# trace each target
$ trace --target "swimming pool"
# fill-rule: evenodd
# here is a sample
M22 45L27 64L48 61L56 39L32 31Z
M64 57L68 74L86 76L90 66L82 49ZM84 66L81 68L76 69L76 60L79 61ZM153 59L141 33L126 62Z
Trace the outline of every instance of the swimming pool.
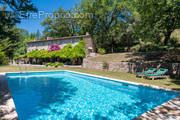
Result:
M12 96L15 104L19 119L22 120L129 120L133 119L142 114L167 101L174 98L180 94L174 92L161 90L148 87L121 82L119 82L109 79L103 78L67 71L52 71L50 72L41 72L19 73L7 73L6 75Z

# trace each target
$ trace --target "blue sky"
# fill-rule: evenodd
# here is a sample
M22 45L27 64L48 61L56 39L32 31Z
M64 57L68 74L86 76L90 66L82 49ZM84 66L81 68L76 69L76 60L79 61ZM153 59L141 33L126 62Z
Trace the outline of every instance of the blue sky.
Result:
M37 7L38 11L52 12L56 10L58 10L59 7L62 7L64 9L69 9L74 7L76 5L74 4L81 1L79 0L33 0L34 5ZM17 24L18 29L19 28L22 28L27 30L30 32L28 33L33 33L37 31L39 29L41 33L43 31L43 27L39 24L46 18L41 17L40 19L22 19L20 24Z

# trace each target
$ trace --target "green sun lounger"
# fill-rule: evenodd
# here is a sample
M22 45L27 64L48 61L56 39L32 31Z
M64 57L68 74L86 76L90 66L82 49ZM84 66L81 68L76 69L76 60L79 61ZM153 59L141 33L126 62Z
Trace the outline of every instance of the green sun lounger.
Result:
M165 75L168 71L168 69L165 69L161 68L156 72L154 74L150 73L145 74L145 77L150 78L153 80L156 78L169 78L167 77L169 76Z
M147 71L143 72L138 72L137 71L136 76L140 76L141 77L145 76L145 74L149 74L155 72L156 70L156 68L149 68Z

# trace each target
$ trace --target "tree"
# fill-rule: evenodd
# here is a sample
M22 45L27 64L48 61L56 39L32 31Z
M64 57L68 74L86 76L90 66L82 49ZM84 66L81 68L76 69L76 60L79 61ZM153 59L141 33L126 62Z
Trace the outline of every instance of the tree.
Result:
M27 42L33 41L35 37L32 38L32 34L35 34L33 33L29 34L29 32L28 31L24 29L16 28L17 30L16 29L18 37L17 40L18 38L18 46L15 47L14 56L15 57L19 57L21 55L25 54L27 50Z
M107 52L118 52L130 49L133 43L132 35L133 31L131 30L127 31L130 25L128 24L132 24L132 17L129 13L126 6L127 5L125 1L113 0L83 0L75 9L67 10L66 11L61 8L59 8L59 10L54 12L55 17L51 18L52 17L48 17L40 24L45 27L44 31L43 32L43 38L50 37L61 37L79 35L83 35L87 32L89 32L92 36L98 48L102 48L106 49ZM128 46L128 48L125 47Z
M14 11L22 11L26 12L31 11L36 11L37 10L34 5L33 6L32 0L1 0L0 3L1 4L6 4Z
M39 30L39 28L36 33L36 38L37 40L40 39L41 34Z
M19 46L19 45L22 41L21 40L20 30L15 27L15 24L21 21L20 17L17 17L11 16L11 13L14 11L13 15L14 14L18 14L18 12L23 11L24 15L23 13L22 16L27 17L26 14L26 12L30 11L35 12L36 10L36 9L32 3L32 1L30 0L1 0L0 3L2 6L0 9L0 20L1 18L0 25L0 41L1 51L5 53L5 55L11 58L14 57L15 52ZM12 11L5 11L8 5L11 10Z
M139 36L142 38L140 39L146 39L149 41L151 40L149 39L154 39L155 43L156 43L162 39L163 37L164 39L162 44L166 46L168 44L171 35L174 30L180 28L180 21L179 23L180 17L180 13L179 15L180 7L180 1L178 0L135 0L132 2L132 6L135 11L139 14L140 18L140 19L139 23L137 23Z
M78 26L77 21L74 17L73 19L73 15L75 11L73 10L69 10L65 11L64 9L60 8L58 9L60 10L53 12L54 16L53 18L49 17L46 18L41 24L41 25L45 27L44 31L43 32L43 38L50 37L55 37L53 38L62 37L69 36L73 36L78 34Z
M127 28L128 27L124 27L127 26L129 21L130 15L127 10L126 7L125 1L113 0L95 0L97 1L91 0L82 0L82 1L79 7L79 10L81 14L92 13L93 16L90 18L85 18L81 20L80 24L83 30L84 31L88 32L92 35L94 40L95 40L97 47L104 48L105 48L107 52L119 52L120 47L119 45L121 42L121 33L125 32Z
M28 0L1 0L0 3L1 6L2 4L2 7L0 7L0 20L1 18L0 25L0 39L2 39L4 34L6 34L6 29L7 29L15 25L15 24L20 22L19 12L22 11L21 14L23 17L27 17L26 14L26 12L30 11L35 12L37 10L32 3L32 1L30 0L26 1ZM5 11L8 5L11 10L12 11ZM13 15L17 15L18 16L13 16Z

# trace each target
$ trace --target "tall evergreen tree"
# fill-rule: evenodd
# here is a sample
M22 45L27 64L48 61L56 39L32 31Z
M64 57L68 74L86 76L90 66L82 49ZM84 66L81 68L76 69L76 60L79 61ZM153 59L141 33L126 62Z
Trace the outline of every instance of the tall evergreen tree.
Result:
M18 18L18 12L23 11L24 15L23 13L22 16L27 17L26 14L26 12L30 11L35 12L36 10L36 9L33 5L31 0L1 0L0 3L0 4L2 7L0 9L0 41L1 51L5 53L6 55L7 56L11 58L14 56L16 50L19 45L20 41L19 36L20 38L20 34L19 31L15 26L16 23L20 22L20 18L19 16ZM11 10L12 11L5 11L8 5ZM13 16L11 15L15 15L16 14L17 16Z

